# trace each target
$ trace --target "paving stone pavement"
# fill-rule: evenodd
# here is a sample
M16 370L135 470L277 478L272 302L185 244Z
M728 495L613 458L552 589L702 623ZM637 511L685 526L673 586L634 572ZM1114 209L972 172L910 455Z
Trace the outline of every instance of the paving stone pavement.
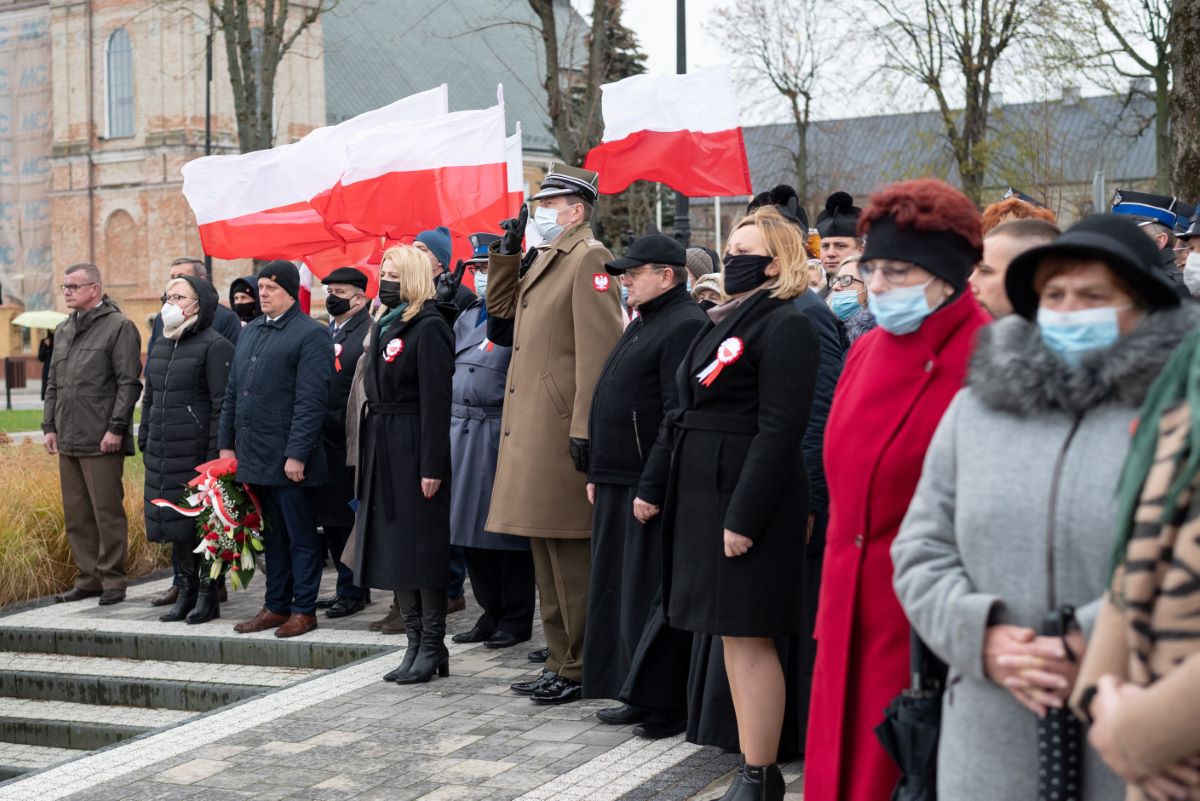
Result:
M539 669L525 655L543 642L538 621L533 641L497 652L478 645L451 645L450 678L402 688L379 680L400 658L391 652L312 676L256 697L0 785L0 801L149 801L183 799L273 801L287 799L378 801L573 801L678 801L720 798L738 757L684 742L681 737L652 742L633 737L631 727L607 726L593 717L596 710L612 702L588 701L544 708L510 692L508 684ZM199 626L160 623L147 601L167 587L166 579L131 586L127 603L102 609L90 601L38 608L0 617L0 626L53 626L65 630L185 634L190 637L233 638L232 623L252 616L261 602L261 584L232 595L219 620ZM369 632L367 625L387 612L387 602L376 602L361 614L335 621L321 617L321 628L304 638L320 642L401 646L398 638ZM450 634L470 629L480 611L473 605L449 619ZM788 801L799 798L799 765L784 767L791 784ZM331 588L335 577L327 570L322 584ZM267 632L240 639L275 639ZM269 674L279 668L246 668ZM277 685L279 677L257 683Z

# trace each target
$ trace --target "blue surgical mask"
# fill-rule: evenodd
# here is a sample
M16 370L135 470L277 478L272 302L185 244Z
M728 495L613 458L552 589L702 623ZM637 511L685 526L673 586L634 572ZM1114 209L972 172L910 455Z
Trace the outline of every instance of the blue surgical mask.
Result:
M621 295L622 301L628 308L628 294L629 290L628 287L623 284L621 286Z
M929 305L925 290L935 279L931 279L921 284L912 286L895 288L880 294L868 292L868 306L880 327L895 335L904 335L916 331L933 310Z
M475 290L480 299L484 299L486 296L486 291L488 276L487 272L476 272L474 282Z
M1058 311L1042 308L1038 309L1037 322L1043 340L1047 347L1071 366L1077 366L1083 353L1110 347L1119 337L1118 313L1129 306L1093 308L1069 311Z
M858 299L858 291L845 291L843 292L836 292L831 295L831 308L838 318L844 321L848 320L858 312L861 308Z
M543 207L539 207L534 214L532 222L540 235L543 242L548 243L557 238L563 231L563 226L558 223L559 210Z

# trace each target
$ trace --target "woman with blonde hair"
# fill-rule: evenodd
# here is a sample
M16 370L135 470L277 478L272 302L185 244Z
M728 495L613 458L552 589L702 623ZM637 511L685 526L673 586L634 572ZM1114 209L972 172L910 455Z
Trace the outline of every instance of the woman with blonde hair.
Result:
M785 783L776 764L787 690L774 638L800 632L805 539L809 513L807 474L801 448L816 381L819 347L815 332L790 300L809 289L805 244L801 231L772 207L761 207L738 223L730 236L722 269L728 301L709 310L710 322L700 331L676 375L682 410L664 423L647 466L655 484L667 486L663 508L667 557L663 594L671 627L721 637L744 763L724 800L783 799ZM645 522L659 512L659 508L638 497L634 513Z
M401 665L383 678L402 684L428 682L434 673L448 676L448 653L445 643L450 540L449 535L450 419L454 355L452 333L434 301L435 291L426 256L408 245L386 250L380 268L379 296L384 310L372 328L362 359L366 403L360 411L357 498L353 568L359 586L394 590L410 644Z

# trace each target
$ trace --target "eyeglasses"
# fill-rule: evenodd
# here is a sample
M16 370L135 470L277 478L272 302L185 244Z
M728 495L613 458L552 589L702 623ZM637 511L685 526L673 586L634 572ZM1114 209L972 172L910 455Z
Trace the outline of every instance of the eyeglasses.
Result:
M97 285L97 282L91 282L83 284L60 284L59 289L65 294L71 294L83 288Z
M633 280L649 271L660 272L666 268L664 266L648 265L643 265L641 266L628 269L622 274Z
M839 275L831 280L831 285L835 288L849 288L852 284L857 283L861 285L864 284L864 281L851 275Z
M174 305L178 305L183 302L192 302L196 299L190 297L177 294L163 294L160 298L160 302L165 303L169 301Z
M884 264L868 261L859 261L859 270L861 280L865 283L869 283L876 270L881 274L885 282L891 285L899 285L904 283L910 273L916 265L906 265L902 266L890 264Z

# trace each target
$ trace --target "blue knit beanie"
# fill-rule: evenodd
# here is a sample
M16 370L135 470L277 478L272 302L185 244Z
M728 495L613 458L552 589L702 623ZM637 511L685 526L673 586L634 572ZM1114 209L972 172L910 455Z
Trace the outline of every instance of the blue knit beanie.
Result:
M427 246L444 269L449 269L452 251L450 232L446 226L440 226L435 229L423 231L415 237L416 241L420 242Z

